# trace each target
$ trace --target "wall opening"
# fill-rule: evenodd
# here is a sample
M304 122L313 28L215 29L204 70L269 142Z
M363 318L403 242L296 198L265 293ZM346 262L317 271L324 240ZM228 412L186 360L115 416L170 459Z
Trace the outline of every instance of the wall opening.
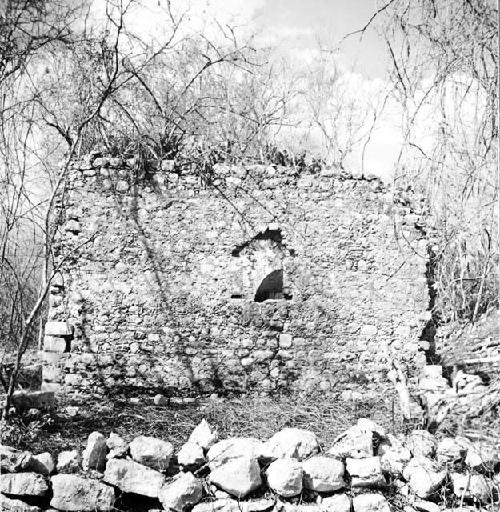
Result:
M267 300L278 299L284 299L283 286L283 270L279 269L274 271L267 275L261 283L255 295L254 302L263 302Z

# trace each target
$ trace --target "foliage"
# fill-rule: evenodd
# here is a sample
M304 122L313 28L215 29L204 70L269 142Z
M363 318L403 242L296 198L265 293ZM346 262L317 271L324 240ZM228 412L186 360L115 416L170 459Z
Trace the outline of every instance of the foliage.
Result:
M499 261L498 216L498 8L493 0L392 0L378 10L382 21L381 27L392 65L390 77L396 86L395 93L404 109L404 142L395 180L409 181L427 195L435 226L433 255L436 298L435 312L443 321L464 318L473 321L490 306L498 305L498 278L496 271Z

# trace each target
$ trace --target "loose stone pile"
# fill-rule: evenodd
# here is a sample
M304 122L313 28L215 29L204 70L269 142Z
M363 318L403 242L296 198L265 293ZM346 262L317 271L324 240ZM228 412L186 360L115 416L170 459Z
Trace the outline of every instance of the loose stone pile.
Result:
M236 437L220 440L216 431L203 419L176 455L171 442L141 435L129 443L114 433L106 437L98 432L91 433L82 455L76 450L60 452L56 462L49 452L36 455L0 445L0 510L14 512L38 512L45 510L102 512L119 509L130 494L152 510L160 509L182 512L190 509L194 512L350 512L420 512L498 510L500 483L500 455L497 447L472 442L464 438L446 438L438 440L427 431L415 430L405 437L388 434L371 420L362 419L337 438L329 449L322 449L314 432L294 428L284 428L265 442L255 438Z

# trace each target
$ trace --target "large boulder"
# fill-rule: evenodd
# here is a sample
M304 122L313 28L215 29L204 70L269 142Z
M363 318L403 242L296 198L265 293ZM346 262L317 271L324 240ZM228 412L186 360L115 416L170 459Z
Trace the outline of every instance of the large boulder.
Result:
M437 441L434 435L425 430L415 430L408 436L406 444L409 449L414 457L433 457L436 451L437 447Z
M391 509L385 497L380 494L376 494L370 493L368 494L362 494L358 495L353 498L353 506L354 512L391 512Z
M183 510L196 504L201 500L203 492L203 487L201 481L194 477L192 473L179 473L173 480L162 487L159 492L158 497L165 510L172 510L176 512L183 512Z
M425 499L430 497L441 488L445 481L447 476L447 472L441 468L438 464L431 460L423 457L419 457L411 460L405 468L403 472L403 476L407 481L411 490L419 497Z
M229 438L218 442L211 447L207 454L207 459L212 470L224 464L229 461L243 457L250 457L258 459L264 457L266 448L263 442L255 438L250 438L236 437L234 438Z
M106 462L107 445L105 436L98 432L92 432L88 438L86 447L82 454L82 466L84 470L94 469L101 471L104 469Z
M167 469L170 463L170 460L174 452L174 448L172 444L166 441L156 438L144 436L137 437L131 442L129 447L131 456L133 460L143 465L159 470L163 470Z
M261 485L261 481L260 468L256 458L247 456L237 458L233 459L214 469L210 474L209 478L210 482L228 493L240 499L244 497L256 489Z
M183 445L179 451L177 456L177 460L180 465L186 468L195 468L200 466L205 463L205 458L202 446L192 442L188 442Z
M346 458L346 468L351 478L351 487L373 487L384 486L386 482L382 472L381 461L379 457L372 457L368 458L360 459Z
M66 511L90 512L107 511L113 510L114 506L115 496L114 489L110 486L104 484L97 480L87 479L76 475L66 474L61 474L51 477L53 495L49 505L59 510Z
M26 472L24 473L18 473L4 474L0 475L0 492L4 494L15 496L45 496L49 490L49 486L46 478L42 475L32 472Z
M310 431L297 428L285 428L272 436L267 442L267 452L270 457L275 458L293 458L301 461L319 452L319 443L315 434Z
M204 418L195 428L189 437L188 442L198 444L202 449L206 451L210 449L218 440L218 434L217 430L211 428L211 427L207 421Z
M59 473L74 473L79 471L81 462L81 458L78 450L68 450L59 453L56 468Z
M46 476L50 475L55 469L55 463L53 458L51 454L47 452L37 455L33 455L29 465L29 469L34 472L39 473Z
M284 458L282 459L278 459L271 463L266 471L267 481L270 488L280 496L287 498L295 496L302 492L303 480L303 469L301 464L294 459Z
M333 458L322 456L314 456L303 462L302 465L304 473L304 487L307 489L320 492L329 492L341 489L345 486L344 476L345 468L343 462Z
M31 452L25 451L20 451L8 446L0 444L0 473L9 472L13 472L11 473L27 470L31 462L32 456Z
M321 510L327 512L351 512L351 498L345 494L335 494L335 495L324 497L321 502L320 505Z
M133 461L122 459L111 459L107 461L104 477L104 481L117 487L124 492L137 494L153 498L157 498L160 490L165 482L165 477L157 471Z
M361 458L372 457L374 454L374 436L373 431L360 427L356 425L350 428L335 439L331 448L329 449L328 454L339 459L350 458Z
M37 506L30 505L20 500L16 499L9 498L6 496L0 494L0 510L4 512L41 512L41 509Z
M481 503L489 503L493 501L493 485L491 481L483 475L479 474L465 474L453 473L451 477L453 485L453 491L456 496L461 499L472 499Z

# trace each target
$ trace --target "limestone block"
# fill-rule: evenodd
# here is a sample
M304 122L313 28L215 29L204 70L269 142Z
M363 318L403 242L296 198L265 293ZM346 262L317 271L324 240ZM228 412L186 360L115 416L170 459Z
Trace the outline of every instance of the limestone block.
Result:
M112 432L106 441L107 449L108 447L109 452L106 457L107 459L124 457L128 451L128 443L120 436Z
M19 496L43 496L48 492L49 488L47 480L45 477L37 473L31 472L26 472L24 473L10 473L0 475L0 492L8 495Z
M346 431L335 439L331 448L329 449L328 454L338 458L361 458L372 457L374 454L373 445L374 441L373 432L360 428L356 425Z
M0 509L4 512L41 512L41 509L37 506L30 505L18 499L13 499L6 496L0 494Z
M87 479L76 475L64 474L56 475L51 478L53 496L50 502L51 506L59 510L66 511L90 512L109 511L113 510L115 495L113 488L98 481L99 480Z
M31 462L32 456L31 452L27 451L21 451L5 445L0 445L0 473L26 471Z
M303 470L300 462L289 458L283 458L276 460L270 464L266 472L268 485L275 492L279 495L286 498L296 496L302 492L303 476Z
M322 456L313 456L302 463L304 474L304 488L320 492L329 492L341 489L345 486L344 476L345 468L343 462L333 458Z
M199 467L205 463L205 459L204 455L203 448L197 444L192 442L188 442L183 445L179 451L177 456L177 460L180 465L186 467Z
M500 463L500 454L497 448L492 444L485 442L476 442L469 446L466 455L465 462L468 467L477 471L484 472L492 471L497 464Z
M358 495L353 498L353 506L354 512L391 512L391 509L386 499L383 495L379 494L373 494L362 494Z
M217 430L213 429L204 418L195 428L189 437L188 442L197 444L205 450L209 450L218 440L218 435Z
M209 479L211 483L239 499L243 498L251 492L258 488L261 484L260 468L256 458L248 456L244 456L230 460L213 470L210 474Z
M105 436L98 432L92 432L88 438L86 447L82 454L82 466L84 470L92 469L96 469L100 471L104 469L106 462L106 455L107 449Z
M16 391L12 397L12 402L18 410L27 410L32 409L49 410L54 409L56 405L56 401L54 393L49 391L39 390L41 391Z
M78 450L67 450L59 453L57 461L57 471L60 473L71 473L78 472L80 468L81 461L81 457Z
M37 455L33 455L29 465L29 469L34 472L47 476L53 472L55 468L55 463L53 458L51 454L47 452Z
M122 459L111 459L107 462L103 480L108 483L117 487L124 492L137 494L153 498L157 498L160 490L165 482L165 478L160 472L133 461Z
M72 336L73 331L72 327L67 322L63 321L50 321L45 324L45 335L48 336L65 337Z
M351 498L345 494L335 494L335 495L324 497L321 502L320 505L321 510L327 512L351 512Z
M408 482L410 488L419 498L427 499L440 489L446 480L447 472L441 469L438 464L431 460L423 457L418 457L412 459L403 471L403 476Z
M274 458L282 458L286 457L296 459L300 461L305 459L319 452L319 443L317 437L313 432L296 428L285 428L272 436L267 442L267 453Z
M351 487L373 487L384 486L386 482L383 476L380 457L370 457L368 458L359 459L347 458L346 461L346 467L347 471L351 477Z
M437 447L437 440L432 434L425 430L414 430L408 437L406 442L407 446L412 453L414 457L433 457L436 451Z
M43 351L47 352L65 353L67 345L66 339L61 337L49 336L45 335L43 345Z
M209 449L207 454L207 458L210 468L214 469L224 464L229 461L243 457L252 457L258 459L263 457L266 452L266 447L263 442L255 438L229 438L218 442Z
M146 466L156 469L163 470L167 469L170 463L170 460L174 452L174 448L172 444L166 441L156 438L144 436L138 436L130 443L129 448L132 459L137 462Z
M203 492L203 487L201 481L194 477L192 473L179 473L172 481L166 484L160 489L158 497L165 510L172 510L176 512L182 512L187 508L197 504L201 500Z

